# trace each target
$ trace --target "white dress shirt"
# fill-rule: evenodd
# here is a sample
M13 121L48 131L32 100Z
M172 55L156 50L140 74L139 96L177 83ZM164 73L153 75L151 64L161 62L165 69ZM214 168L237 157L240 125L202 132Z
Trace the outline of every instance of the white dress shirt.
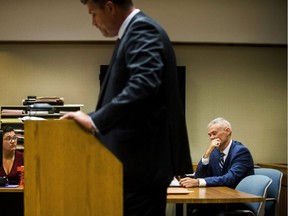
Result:
M224 164L225 162L225 161L229 152L231 146L232 140L232 138L228 146L224 149L223 153L225 154L223 158L224 160ZM206 180L205 182L204 178L200 178L198 179L199 181L199 187L205 187L206 185ZM202 164L204 165L208 165L209 163L209 157L207 158L203 158L202 156Z

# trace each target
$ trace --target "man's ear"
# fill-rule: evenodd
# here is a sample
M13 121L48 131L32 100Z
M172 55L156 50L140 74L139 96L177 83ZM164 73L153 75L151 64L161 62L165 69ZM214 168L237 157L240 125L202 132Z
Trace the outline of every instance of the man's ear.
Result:
M107 1L105 6L106 6L109 12L114 12L115 8L115 4L113 2L109 1Z
M229 134L227 135L231 135L231 129L227 127L226 129L225 127L225 131Z

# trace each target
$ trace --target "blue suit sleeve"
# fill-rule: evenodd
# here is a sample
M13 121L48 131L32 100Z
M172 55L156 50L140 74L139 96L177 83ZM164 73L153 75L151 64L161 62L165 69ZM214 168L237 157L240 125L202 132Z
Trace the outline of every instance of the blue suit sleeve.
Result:
M209 165L202 165L200 162L199 170L197 166L197 178L204 178L206 182L206 186L227 186L231 188L235 188L240 181L245 177L249 175L254 175L254 164L252 156L249 150L242 144L237 142L230 150L225 162L223 170L223 175L219 168L218 162L215 156L212 156Z

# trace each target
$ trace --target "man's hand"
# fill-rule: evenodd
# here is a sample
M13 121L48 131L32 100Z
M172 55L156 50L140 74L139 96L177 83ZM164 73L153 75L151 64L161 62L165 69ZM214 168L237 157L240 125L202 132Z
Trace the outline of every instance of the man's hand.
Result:
M215 148L219 148L219 147L221 144L221 140L218 138L214 139L213 139L210 144L208 148L205 153L204 152L203 158L209 158L211 154Z
M215 147L218 148L219 148L220 144L221 144L221 140L218 138L213 140L212 140L210 145Z
M198 187L199 185L199 181L198 179L194 179L189 177L187 177L180 179L179 182L181 186L186 188L191 187Z
M90 116L85 113L81 111L77 111L75 112L70 112L66 114L61 117L60 116L60 120L65 119L73 119L78 123L86 130L90 132L94 132L94 128L92 124Z

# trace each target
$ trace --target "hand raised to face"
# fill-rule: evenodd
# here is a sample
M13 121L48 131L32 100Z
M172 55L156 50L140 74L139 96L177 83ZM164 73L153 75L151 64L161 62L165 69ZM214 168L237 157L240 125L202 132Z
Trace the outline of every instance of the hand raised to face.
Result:
M212 145L217 148L219 148L221 144L221 140L219 138L215 138L217 139L213 139L211 142L211 146Z

